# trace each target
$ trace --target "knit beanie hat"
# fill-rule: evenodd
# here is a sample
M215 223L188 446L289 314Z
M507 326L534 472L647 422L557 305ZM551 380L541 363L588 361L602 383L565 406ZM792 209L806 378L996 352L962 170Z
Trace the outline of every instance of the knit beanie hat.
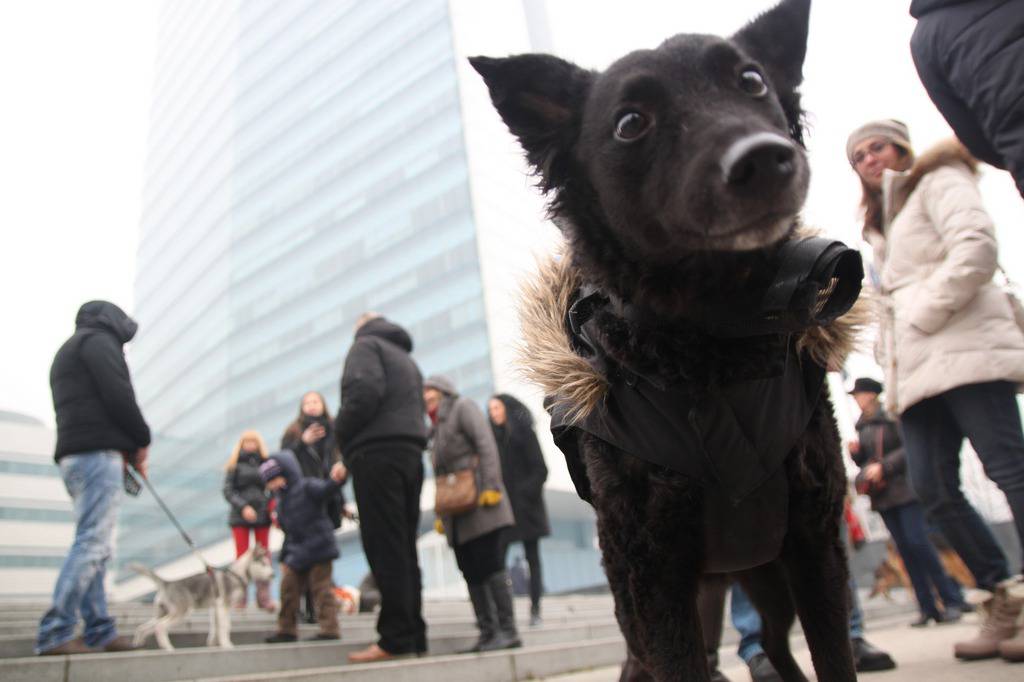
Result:
M275 459L271 457L262 463L259 468L259 473L263 482L266 483L275 478L283 475L283 470L279 462Z
M893 119L883 119L866 123L851 133L847 141L846 149L849 162L853 165L854 150L859 143L871 137L883 137L912 154L913 150L910 140L908 127L903 122Z
M449 377L442 375L433 375L424 380L424 388L433 388L447 395L456 395L457 393L454 383Z

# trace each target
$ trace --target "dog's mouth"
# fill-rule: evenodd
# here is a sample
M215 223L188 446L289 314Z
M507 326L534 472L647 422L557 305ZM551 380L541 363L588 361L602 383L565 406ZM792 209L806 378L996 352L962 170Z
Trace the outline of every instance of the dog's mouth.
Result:
M747 222L738 227L721 231L709 231L700 237L701 247L710 251L751 251L767 247L783 239L792 229L796 221L796 216L793 212L771 211Z
M695 160L691 168L683 168L678 179L653 201L663 243L648 239L651 255L656 258L668 251L687 250L733 252L760 250L778 242L788 234L796 221L806 197L809 175L803 151L777 134L761 133L742 137L728 148L721 162L717 151L709 151L705 158Z

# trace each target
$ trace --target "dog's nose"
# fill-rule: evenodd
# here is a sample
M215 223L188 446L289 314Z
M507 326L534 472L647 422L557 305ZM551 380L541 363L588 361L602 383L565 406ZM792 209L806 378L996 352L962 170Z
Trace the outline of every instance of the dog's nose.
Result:
M789 182L795 173L796 146L789 140L777 134L768 132L761 132L746 136L736 141L727 149L720 162L723 181L730 188L741 192L769 190Z

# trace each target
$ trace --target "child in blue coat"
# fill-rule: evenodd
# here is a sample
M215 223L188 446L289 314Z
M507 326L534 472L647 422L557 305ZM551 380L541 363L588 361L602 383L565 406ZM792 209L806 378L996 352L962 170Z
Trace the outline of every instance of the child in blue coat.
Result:
M266 638L267 643L294 642L297 638L297 621L300 597L309 588L314 597L320 630L314 640L338 640L340 636L337 614L338 608L332 589L332 561L339 556L333 525L326 512L325 503L329 496L338 490L347 476L347 471L341 462L333 466L327 479L303 476L294 454L285 450L270 456L260 467L260 476L277 501L277 520L286 537L280 555L282 578L280 590L281 604L276 633Z

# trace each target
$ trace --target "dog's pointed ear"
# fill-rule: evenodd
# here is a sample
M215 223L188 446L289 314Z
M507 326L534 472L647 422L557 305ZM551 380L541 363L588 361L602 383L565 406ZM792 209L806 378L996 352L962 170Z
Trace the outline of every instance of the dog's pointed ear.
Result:
M733 36L733 40L766 67L778 88L788 90L795 90L803 80L802 70L806 51L811 0L783 0L779 4L757 17Z
M540 174L542 188L546 191L561 185L566 174L569 152L579 133L584 102L595 74L554 56L541 54L525 54L506 58L470 57L469 62L483 78L489 90L492 102L511 133L517 137L530 163Z
M770 80L777 90L779 98L790 124L791 133L796 140L802 143L801 111L797 90L803 80L803 65L806 53L811 0L782 0L779 4L754 19L733 36L733 41L740 45L750 56L758 60L766 69Z

